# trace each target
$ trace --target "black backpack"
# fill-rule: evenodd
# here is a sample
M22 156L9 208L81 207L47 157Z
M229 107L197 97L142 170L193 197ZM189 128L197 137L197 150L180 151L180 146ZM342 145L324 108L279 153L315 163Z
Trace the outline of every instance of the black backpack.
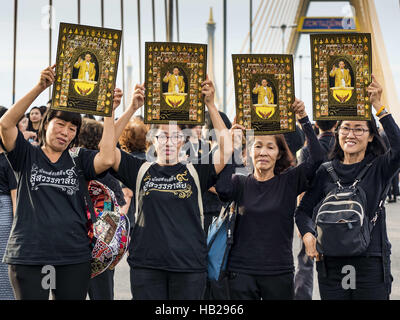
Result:
M359 174L352 185L344 186L340 183L340 180L333 167L331 162L326 162L323 165L330 175L336 185L319 204L314 212L317 235L317 250L321 253L327 256L355 256L363 254L367 249L370 243L372 230L376 222L377 215L371 220L366 213L367 201L365 192L359 185L359 183L373 163L368 163ZM380 206L383 204L381 200Z

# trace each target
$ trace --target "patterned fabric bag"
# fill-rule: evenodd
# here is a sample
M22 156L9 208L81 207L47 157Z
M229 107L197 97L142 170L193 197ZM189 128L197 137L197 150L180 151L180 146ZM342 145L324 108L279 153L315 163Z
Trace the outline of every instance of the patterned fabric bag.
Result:
M86 204L86 212L88 220L87 226L88 230L88 235L91 240L92 255L91 268L91 279L108 269L113 270L126 252L129 244L129 232L130 226L129 219L121 211L113 191L103 184L96 180L92 180L87 184L80 166L80 161L75 161L79 153L79 148L71 148L70 154L79 172L80 184L82 186Z

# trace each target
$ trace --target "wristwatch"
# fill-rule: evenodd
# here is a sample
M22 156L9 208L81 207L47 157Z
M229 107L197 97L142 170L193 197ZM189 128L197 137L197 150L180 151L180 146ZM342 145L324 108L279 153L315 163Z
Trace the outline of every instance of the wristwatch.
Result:
M388 111L385 109L383 109L379 115L379 117L381 117L386 114L388 114Z
M385 106L384 105L377 111L376 116L379 117L383 115L388 113L386 110Z

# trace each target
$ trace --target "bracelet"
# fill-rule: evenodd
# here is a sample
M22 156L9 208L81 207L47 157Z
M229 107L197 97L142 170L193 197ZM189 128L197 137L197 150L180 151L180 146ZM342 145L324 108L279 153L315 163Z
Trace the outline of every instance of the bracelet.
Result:
M385 106L382 106L378 111L376 114L377 117L380 115L385 108Z

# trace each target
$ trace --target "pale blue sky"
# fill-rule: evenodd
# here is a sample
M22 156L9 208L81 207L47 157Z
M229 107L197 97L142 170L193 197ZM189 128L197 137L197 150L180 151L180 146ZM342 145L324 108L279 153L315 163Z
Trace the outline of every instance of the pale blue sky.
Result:
M49 0L19 0L16 87L16 99L21 98L37 81L40 71L49 64L49 46L48 31L42 25L46 20L46 8ZM209 16L209 7L213 8L216 25L215 40L215 66L216 84L222 98L223 51L222 40L222 18L223 0L179 0L180 42L206 43L207 39L206 23ZM2 42L0 53L0 105L10 106L12 101L12 92L13 0L1 0L2 8L0 12L0 38ZM400 29L400 9L398 0L375 0L378 15L395 81L398 94L400 97L400 59L399 61L400 44L398 33ZM228 90L233 91L233 79L229 78L232 66L230 54L239 53L249 29L249 0L227 0L227 70ZM133 67L133 83L139 82L137 0L124 0L124 8L125 66L130 56ZM295 67L296 81L295 85L296 95L305 101L309 113L311 113L311 90L309 48L309 35L302 35L296 57L301 54L305 57L301 68L302 79L300 79L300 67L299 60L295 58ZM55 56L59 22L77 23L77 0L53 0L55 19L55 27L52 37L53 41L52 60L55 61ZM341 16L348 5L346 1L326 3L315 1L310 6L307 16ZM101 26L100 0L81 0L81 24ZM151 0L141 0L142 64L144 66L144 41L153 41L151 6ZM105 0L105 27L120 29L120 0ZM156 41L165 41L164 0L156 0ZM269 48L276 47L274 52L270 49L262 53L280 53L280 30L272 34ZM233 94L228 92L228 113L231 118L234 114L234 103ZM46 91L32 105L45 105L50 95ZM116 86L122 87L122 74L121 69L122 61L121 59ZM261 0L253 0L253 16L255 16ZM174 41L176 41L176 26L174 26ZM282 11L291 10L296 8L283 8ZM247 45L242 53L248 53ZM256 40L252 47L257 47Z

